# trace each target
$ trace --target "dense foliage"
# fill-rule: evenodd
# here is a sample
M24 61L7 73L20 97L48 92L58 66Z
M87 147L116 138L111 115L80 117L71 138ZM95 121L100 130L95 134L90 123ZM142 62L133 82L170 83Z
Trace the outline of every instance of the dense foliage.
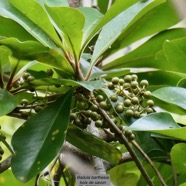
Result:
M89 8L85 7L75 8L69 7L67 1L29 0L0 0L0 111L1 129L0 138L1 142L0 151L1 164L0 169L0 185L8 185L41 185L59 185L57 181L61 180L60 185L74 185L75 181L74 176L77 171L62 155L71 148L75 151L74 156L83 156L86 163L90 164L100 160L108 165L99 167L104 172L110 175L112 183L116 186L128 185L132 186L159 185L173 185L186 186L185 152L186 148L186 125L186 92L185 85L186 71L185 67L186 51L186 29L182 27L172 27L181 21L170 1L162 0L115 0L107 11L109 1L98 0L98 8ZM133 45L139 44L139 48L133 49ZM82 172L87 173L86 168Z

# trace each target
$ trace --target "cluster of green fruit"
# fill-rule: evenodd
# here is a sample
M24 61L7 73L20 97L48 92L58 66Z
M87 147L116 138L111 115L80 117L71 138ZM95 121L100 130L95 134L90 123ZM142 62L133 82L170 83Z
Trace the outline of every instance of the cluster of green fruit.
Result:
M149 84L147 80L142 80L138 83L138 77L135 73L131 75L125 75L124 78L113 77L111 81L107 84L108 88L114 92L110 99L114 104L115 109L117 113L122 114L126 115L124 116L137 118L142 117L150 113L154 112L153 105L154 107L154 101L150 99L152 94L151 93L151 92L147 90L147 88Z

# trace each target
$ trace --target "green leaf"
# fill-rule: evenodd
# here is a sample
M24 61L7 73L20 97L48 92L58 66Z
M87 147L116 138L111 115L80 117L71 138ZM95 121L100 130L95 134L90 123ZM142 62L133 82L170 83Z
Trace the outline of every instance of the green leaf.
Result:
M171 154L172 165L173 165L176 172L178 174L186 173L186 156L184 155L186 151L186 144L184 143L179 143L175 145L174 145L171 151L171 152L170 156Z
M70 91L55 102L48 106L48 107L32 117L23 124L14 134L12 140L12 145L15 151L15 155L12 160L12 170L17 179L23 182L25 182L29 180L35 176L45 168L54 158L60 150L65 139L69 120L70 108L70 104L72 96L72 91Z
M68 79L63 79L47 78L42 78L44 79L40 79L32 81L27 84L23 85L23 88L32 87L46 86L61 85L72 86L74 87L81 86L85 88L90 91L93 91L94 89L98 89L104 86L105 84L105 80L103 79L101 79L93 81L76 81Z
M61 44L61 42L52 24L51 23L49 18L48 18L47 14L42 7L42 6L35 1L31 0L24 1L24 2L21 0L9 0L12 5L22 13L38 27L43 31L54 41L60 46Z
M113 44L111 49L107 52L106 51L106 55L110 55L127 46L147 36L149 36L160 32L167 29L168 28L177 23L181 20L180 19L178 15L173 6L171 1L169 1L163 2L162 0L163 3L152 9L143 16L135 23L124 32L121 35Z
M39 27L33 22L29 19L21 12L13 6L6 0L1 0L0 3L0 15L4 17L9 18L13 20L19 24L29 33L35 38L43 44L43 45L48 46L54 48L56 48L56 46L49 36ZM25 5L25 3L28 1L21 2L23 1L19 1L19 3L23 3ZM27 6L24 6L25 11L27 7L29 9L31 8ZM40 17L41 16L37 16L36 18L38 21L38 17ZM35 11L38 11L36 8ZM33 16L35 15L34 13ZM33 0L32 2L34 2ZM40 21L42 21L41 19Z
M158 89L152 92L153 96L157 98L166 102L171 103L180 107L184 109L186 109L186 90L185 88L177 87L164 87L159 89Z
M46 6L47 11L60 30L62 32L58 34L60 34L61 38L63 38L68 46L68 48L72 50L74 58L75 58L76 62L79 61L81 47L83 36L83 30L85 22L85 18L81 12L76 9L68 7L52 7Z
M35 0L42 5L44 8L44 4L46 4L50 6L69 6L68 1L66 0L51 0L53 1L49 0Z
M17 38L21 41L30 40L35 40L35 38L30 35L26 30L17 23L14 21L10 19L6 18L0 16L0 36L9 37L13 37Z
M151 67L158 68L162 69L167 70L168 67L165 68L164 61L162 62L158 59L156 57L157 53L161 50L162 50L162 46L165 41L166 40L170 40L186 36L186 30L183 28L174 28L176 29L172 29L161 32L148 40L148 41L143 44L136 49L125 55L115 60L114 60L107 64L103 66L103 69L107 70L108 69L114 68L131 67Z
M127 9L114 18L108 23L103 28L99 36L95 46L92 58L92 62L91 65L94 65L99 56L108 48L111 46L114 41L118 38L121 33L121 32L138 19L143 15L145 14L148 9L152 6L156 6L161 2L158 0L159 1L148 0L148 1L144 3L140 2L137 3ZM125 21L122 20L126 19L125 20Z
M90 154L101 158L104 159L113 164L118 164L121 158L121 153L116 147L112 146L104 141L89 133L79 128L74 125L69 125L66 138L68 142L85 152L89 153Z
M185 63L184 61L186 57L186 49L185 45L186 41L186 37L182 38L181 38L170 41L169 40L165 41L164 46L163 44L163 49L165 57L166 57L167 61L165 61L164 66L165 69L171 71L179 72L184 73L186 73L185 67Z
M129 7L133 5L135 3L139 1L140 0L126 0L124 3L123 0L117 0L114 4L109 10L101 20L98 25L94 28L87 39L84 43L86 44L98 31L102 29L104 25L105 25L120 13L125 10Z
M88 43L85 43L85 42L94 28L96 27L103 16L101 13L94 8L82 7L78 8L78 9L85 17L85 23L83 31L84 32L83 37L83 44L87 45L86 44Z
M134 131L148 131L161 130L177 128L180 128L179 125L177 125L170 114L161 112L163 113L153 113L141 118L137 120L130 126L128 128Z
M1 116L5 115L9 113L15 108L16 108L17 104L17 100L15 96L10 93L6 90L0 88L0 116Z

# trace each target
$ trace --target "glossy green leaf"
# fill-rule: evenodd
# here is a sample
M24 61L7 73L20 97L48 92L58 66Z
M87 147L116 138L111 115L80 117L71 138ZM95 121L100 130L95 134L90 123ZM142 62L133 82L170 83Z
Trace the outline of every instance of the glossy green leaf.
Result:
M173 165L175 170L177 174L186 173L186 156L184 155L186 151L186 144L184 143L179 143L175 145L174 145L171 151L170 156L171 154L172 165Z
M103 79L101 79L93 81L76 81L68 79L60 79L48 78L45 78L41 79L35 80L27 84L23 85L23 88L44 86L48 86L61 85L72 86L74 87L81 86L90 91L93 91L94 89L98 89L104 86L105 84L105 80Z
M126 0L124 3L123 0L117 0L114 4L109 10L101 20L98 25L94 28L87 39L85 43L87 43L98 31L102 29L104 25L105 25L120 13L125 10L129 7L133 5L134 4L140 0Z
M46 6L47 12L49 13L53 20L61 31L60 35L65 41L68 46L68 48L71 48L74 57L77 63L78 59L79 61L81 47L83 36L83 30L85 22L85 18L81 12L76 9L68 7L52 7Z
M2 76L4 72L5 73L10 72L10 66L9 55L10 57L12 53L11 52L9 48L8 50L8 48L4 46L0 46L0 76ZM1 87L3 87L3 78L1 77L2 78Z
M118 186L125 185L136 186L138 181L139 177L140 174L136 168L136 166L134 162L127 162L129 163L124 163L115 167L108 171L108 174L110 174L110 178L114 186Z
M30 35L23 27L14 21L10 19L6 18L0 16L0 36L9 37L13 37L17 38L21 41L30 40L35 40L35 38Z
M50 20L47 15L43 8L37 2L32 0L28 0L23 2L22 0L9 0L10 3L23 14L43 31L56 43L60 45L61 43L61 42L53 26L50 21Z
M83 37L83 44L87 45L86 44L88 43L84 43L94 28L96 27L103 16L99 11L94 8L81 7L77 9L80 11L81 11L81 12L85 17L85 23L83 31L84 32Z
M180 107L184 109L186 109L186 90L185 88L177 87L165 87L158 89L152 92L153 96L157 98L166 102L171 103Z
M177 128L180 128L179 125L177 125L170 114L161 112L159 113L153 113L141 118L137 120L131 125L128 128L135 131L144 131L161 130Z
M121 158L121 153L116 147L112 146L104 141L89 133L73 125L69 125L66 138L68 142L85 152L89 153L90 154L101 158L104 159L113 164L117 164Z
M1 0L0 3L0 15L4 17L9 18L13 20L19 24L29 33L35 38L43 44L43 45L48 46L53 48L57 47L56 46L49 36L39 27L27 17L21 12L12 5L6 0ZM23 1L16 1L20 3L20 4L24 4L24 11L26 8L30 9L30 7L25 5L27 2L28 1L21 2ZM41 16L36 16L36 19L39 20L39 19L37 18ZM39 13L37 9L33 10L36 11ZM31 2L35 3L37 2L33 1ZM30 2L29 0L28 3ZM47 16L46 18L48 19ZM40 21L42 21L41 19ZM33 15L34 17L34 14Z
M158 52L158 51L162 50L163 43L167 40L170 40L186 36L186 30L183 28L174 28L176 29L172 29L161 32L153 37L136 49L125 55L115 60L114 60L107 64L103 66L103 69L119 68L126 67L149 67L162 68L167 71L168 67L164 65L166 59L164 58L163 62L161 62L159 58L158 60L156 55Z
M64 56L63 57L62 53L54 49L49 49L49 48L44 46L38 42L36 41L28 41L22 42L18 40L15 38L5 38L1 40L0 39L0 44L6 45L8 47L12 50L13 55L19 59L32 60L36 60L42 63L46 64L50 66L58 69L62 71L66 74L74 75L73 74L73 70L71 66Z
M164 68L170 71L180 72L182 73L186 73L185 67L185 63L184 61L186 57L186 49L185 45L186 41L186 37L178 39L177 39L170 41L168 40L164 42L163 48L164 54L167 60L164 64Z
M10 93L6 90L0 88L0 116L6 115L7 114L11 112L17 105L17 100L15 96Z
M147 36L149 36L160 32L166 29L179 22L180 20L179 16L178 15L173 6L171 1L162 1L162 4L152 9L143 16L135 23L129 28L124 32L121 35L113 44L111 49L108 49L110 50L106 52L106 55L110 55L123 48Z
M29 180L35 176L47 166L54 158L60 150L65 139L69 120L70 108L70 104L72 95L72 91L68 92L68 93L61 97L55 102L48 106L48 107L32 117L23 124L14 134L12 140L12 145L15 151L15 155L12 160L12 170L17 179L23 182L25 182Z
M145 14L148 9L152 6L157 6L160 2L159 0L157 1L149 0L146 2L139 2L130 7L126 10L121 13L104 26L101 32L95 45L93 54L92 59L92 64L90 65L94 65L99 56L108 48L111 46L114 41L118 38L122 31L138 19L143 15Z

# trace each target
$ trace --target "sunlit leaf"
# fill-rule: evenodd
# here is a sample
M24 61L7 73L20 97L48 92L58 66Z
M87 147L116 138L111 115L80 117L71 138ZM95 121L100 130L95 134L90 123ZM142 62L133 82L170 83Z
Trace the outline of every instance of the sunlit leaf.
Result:
M180 107L184 109L186 109L186 90L185 88L177 87L165 87L158 89L154 91L153 92L153 96L157 98L166 102L171 103Z
M148 0L150 1L143 2L139 2L130 7L126 10L121 13L104 26L100 34L99 35L98 39L96 42L92 58L92 65L94 65L94 64L98 58L105 50L111 46L114 41L118 38L122 31L138 19L143 15L145 14L148 9L152 6L156 6L161 2L157 1L156 1Z
M90 154L101 158L106 160L111 163L116 164L118 163L121 158L121 153L116 147L112 146L104 141L89 133L73 125L69 125L66 140L78 148Z
M28 0L23 2L22 0L9 0L10 3L23 14L43 31L56 43L60 46L61 41L60 40L53 26L50 21L50 20L47 15L43 8L37 2L32 0Z
M12 5L6 0L1 0L0 3L0 15L4 17L9 18L13 20L19 24L29 33L35 38L43 44L43 45L56 48L56 46L49 36L40 28L34 23L30 20L22 13ZM23 3L25 5L26 2L27 4L27 1L21 2L23 1L19 1L19 3ZM24 9L28 8L29 9L31 7L26 6L26 8L24 5ZM37 18L41 16L36 16L37 21L39 19ZM35 11L38 11L36 8ZM33 3L36 1L32 1ZM42 21L41 19L40 21Z
M186 173L186 156L184 156L186 149L186 144L184 143L179 143L175 145L174 145L171 151L171 152L170 156L171 154L172 165L173 165L175 170L177 174Z
M70 108L70 104L72 95L72 91L70 91L36 115L32 117L23 124L14 134L12 140L12 145L15 151L15 155L12 160L12 170L17 179L23 182L25 182L29 180L35 176L41 171L50 163L60 150L65 139L69 120Z
M163 113L153 113L139 119L135 121L132 125L127 128L131 128L129 129L136 131L144 131L161 130L177 128L180 128L179 125L177 125L173 119L170 114L161 112Z
M6 90L0 88L0 116L6 115L7 114L11 112L17 105L17 100L15 96L10 93Z

